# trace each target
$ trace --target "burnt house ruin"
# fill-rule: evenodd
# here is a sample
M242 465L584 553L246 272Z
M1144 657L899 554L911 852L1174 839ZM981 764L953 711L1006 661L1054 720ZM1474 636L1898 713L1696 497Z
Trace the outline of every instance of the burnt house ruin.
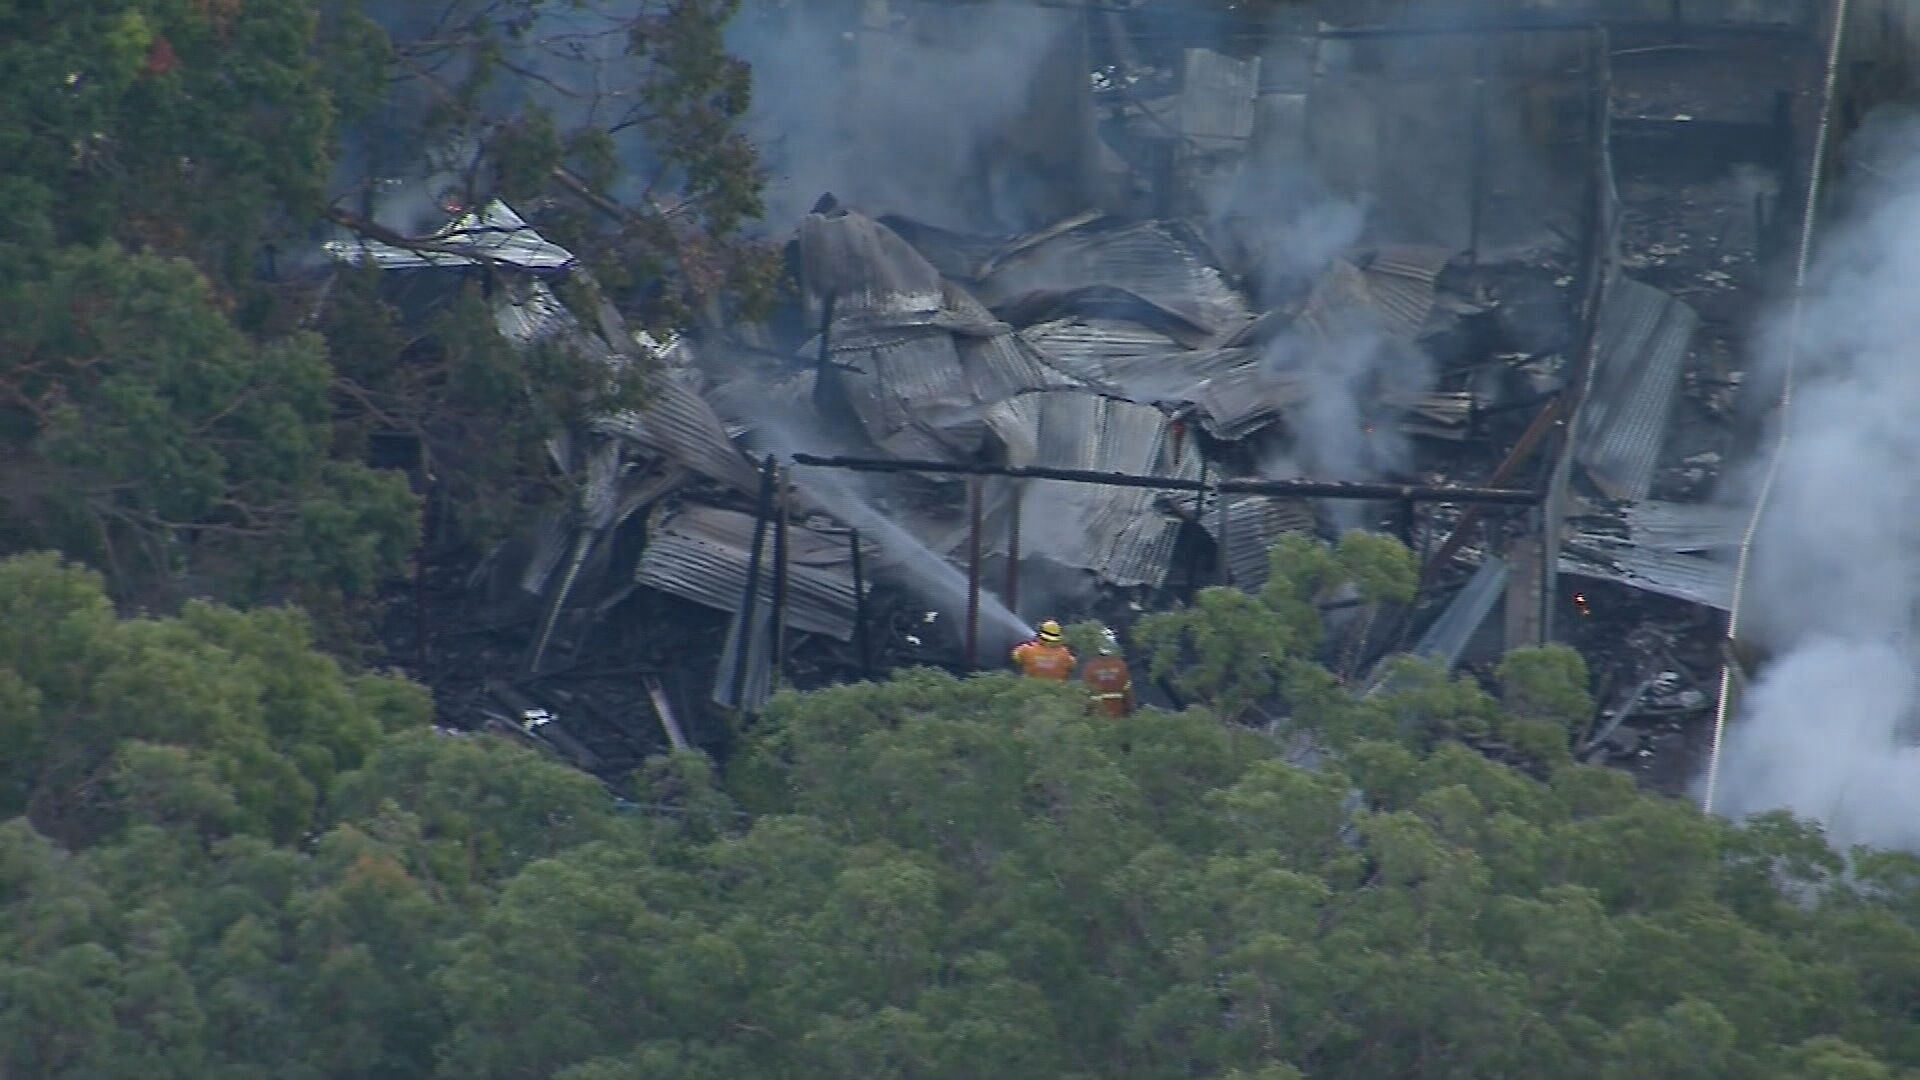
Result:
M777 685L809 686L913 663L992 667L1029 619L1098 617L1120 626L1203 585L1259 586L1268 545L1285 533L1373 528L1401 535L1423 559L1420 597L1404 611L1331 611L1330 664L1359 686L1399 651L1475 668L1511 647L1556 639L1593 647L1605 710L1580 746L1589 758L1644 763L1655 783L1678 784L1714 692L1718 623L1729 602L1740 512L1709 500L1720 467L1742 440L1743 332L1772 261L1795 241L1828 35L1824 7L1803 1L1604 5L1568 0L1429 26L1387 2L1213 23L1176 15L1170 3L1033 9L1045 36L1029 109L956 176L966 206L951 220L922 220L860 191L822 197L786 237L799 295L769 324L692 326L667 343L630 332L611 308L568 310L549 279L576 271L570 255L499 203L455 222L424 250L340 243L333 255L407 275L489 272L501 333L658 368L649 404L553 441L578 499L464 579L439 582L422 674L464 726L488 717L603 773L621 772L664 745L724 742L720 706L754 707ZM950 33L953 4L875 0L849 31L850 86L898 61L893 43ZM1326 488L1273 493L1294 481L1388 483L1421 497L1323 498ZM1503 500L1445 496L1446 489L1526 494Z

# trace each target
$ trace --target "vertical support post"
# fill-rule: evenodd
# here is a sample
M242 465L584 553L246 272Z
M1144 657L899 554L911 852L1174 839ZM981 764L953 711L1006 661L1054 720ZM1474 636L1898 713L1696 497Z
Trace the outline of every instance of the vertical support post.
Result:
M1021 513L1024 489L1018 480L1013 480L1010 507L1006 578L1004 602L1008 609L1018 615L1021 551Z
M861 535L856 528L850 531L850 545L851 569L855 599L855 639L863 678L871 679L873 672L868 623L868 611L863 566L862 544Z
M771 653L770 662L773 685L778 686L783 677L790 566L788 535L788 487L786 471L775 467L774 526L774 567L771 628Z
M1399 509L1398 528L1400 541L1411 551L1414 547L1414 540L1416 521L1415 503L1410 499L1402 501Z
M965 662L968 669L978 668L978 633L980 598L981 552L982 478L973 475L968 481L968 586L965 634Z
M746 697L747 676L753 640L751 632L757 603L766 531L773 497L774 459L769 454L762 467L759 494L756 503L756 518L745 586L740 605L738 642L734 673L734 702L736 709L741 709Z
M1206 499L1210 462L1202 456L1199 479L1200 487L1195 493L1195 524L1201 527L1200 531L1204 534L1204 516L1207 508ZM1199 586L1199 578L1200 550L1196 547L1189 555L1187 567L1187 601L1191 604Z
M1233 583L1233 577L1231 560L1229 498L1224 492L1215 496L1217 520L1217 552L1218 577L1221 584L1230 587Z

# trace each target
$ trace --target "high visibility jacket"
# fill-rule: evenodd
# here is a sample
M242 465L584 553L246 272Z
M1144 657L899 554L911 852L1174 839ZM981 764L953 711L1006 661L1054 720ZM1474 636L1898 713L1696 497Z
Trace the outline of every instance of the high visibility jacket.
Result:
M1032 677L1062 681L1070 680L1076 659L1071 650L1060 644L1049 644L1035 640L1018 645L1013 651L1012 658L1025 674Z
M1135 704L1129 669L1122 658L1112 655L1102 655L1089 658L1082 667L1081 679L1086 684L1089 696L1089 709L1113 717L1125 717L1133 711Z

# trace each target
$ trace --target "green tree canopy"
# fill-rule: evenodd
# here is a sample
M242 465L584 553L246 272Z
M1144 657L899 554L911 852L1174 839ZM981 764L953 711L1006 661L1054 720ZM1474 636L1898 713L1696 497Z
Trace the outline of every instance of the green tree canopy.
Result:
M174 620L117 620L87 575L40 557L0 563L0 700L33 764L7 775L32 789L92 761L91 780L63 788L88 811L0 824L0 1070L49 1077L799 1077L1371 1078L1698 1077L1774 1080L1910 1077L1920 1072L1920 860L1904 854L1832 851L1816 827L1776 814L1737 827L1637 789L1627 775L1548 754L1544 733L1585 708L1580 666L1554 649L1511 653L1495 694L1430 672L1363 707L1332 691L1294 701L1287 731L1251 730L1200 708L1089 718L1072 688L998 674L961 679L930 671L776 699L722 775L689 753L652 763L637 780L639 804L672 804L677 813L623 814L587 779L514 743L424 731L418 695L388 678L349 678L311 651L292 616L197 608ZM1506 765L1492 744L1521 731L1541 736L1541 756Z

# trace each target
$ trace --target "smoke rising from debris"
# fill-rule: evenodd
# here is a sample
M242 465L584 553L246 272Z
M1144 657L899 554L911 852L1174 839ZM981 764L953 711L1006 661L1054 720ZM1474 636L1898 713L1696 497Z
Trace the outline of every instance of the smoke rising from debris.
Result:
M1774 658L1728 727L1715 809L1737 817L1780 807L1825 823L1835 841L1920 850L1920 749L1914 746L1916 648L1920 627L1920 491L1912 478L1920 441L1911 406L1920 399L1920 354L1912 330L1913 313L1920 310L1920 125L1875 121L1855 139L1876 180L1856 194L1854 213L1825 236L1809 276L1796 339L1784 313L1765 331L1763 359L1776 379L1784 373L1789 348L1797 345L1791 402L1784 421L1787 439L1754 549L1742 620Z
M1036 78L1044 71L1067 73L1084 86L1088 74L1046 63L1068 45L1073 13L1018 3L950 4L897 2L885 22L866 24L844 5L812 0L750 0L728 31L729 49L753 66L754 90L748 128L769 174L766 223L777 232L793 225L823 191L832 191L846 203L875 214L890 211L949 228L999 232L1029 229L1084 206L1052 203L1042 190L1072 183L1075 178L1049 174L1046 149L1023 145L1023 118L1031 111L1068 106L1067 96L1036 93ZM1034 130L1049 124L1047 117L1036 116Z

